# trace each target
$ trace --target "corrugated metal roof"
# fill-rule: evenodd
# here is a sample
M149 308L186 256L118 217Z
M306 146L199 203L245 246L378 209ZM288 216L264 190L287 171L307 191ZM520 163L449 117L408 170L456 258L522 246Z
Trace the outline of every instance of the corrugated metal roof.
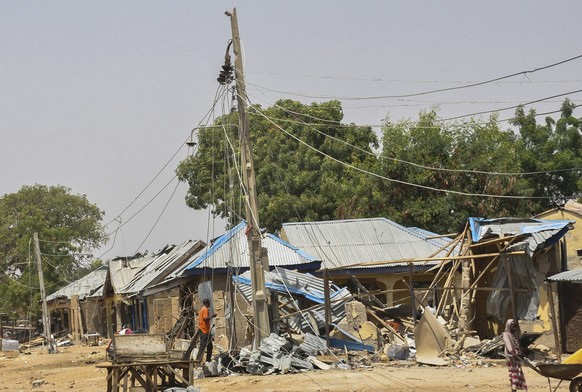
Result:
M473 241L476 242L494 237L517 235L526 236L522 241L515 243L506 249L508 251L525 250L531 257L536 250L552 245L567 233L573 227L571 221L565 220L551 220L512 218L484 219L480 218L469 218L469 222Z
M149 264L150 264L156 255L148 254L139 258L127 260L121 259L121 258L109 261L109 268L111 284L115 293L119 293L135 276L140 271Z
M144 290L149 286L160 282L169 274L186 263L187 258L193 254L204 245L201 241L186 241L179 245L169 246L157 253L153 260L140 270L135 275L124 287L117 291L118 294L133 294L138 293Z
M277 291L283 295L279 297L279 301L287 304L298 311L299 307L295 300L287 296L299 296L319 305L302 312L297 313L285 320L294 332L310 332L325 327L324 301L324 280L308 273L304 273L278 268L273 270L265 273L265 284L268 289ZM345 303L354 299L347 288L341 288L330 283L330 292L332 323L337 323L345 317ZM250 272L246 270L244 274L232 277L237 289L246 299L250 303L252 299ZM282 316L289 315L288 310L283 307L280 311Z
M183 271L177 271L176 275L196 273L196 270L200 270L204 268L225 269L231 266L234 268L249 268L248 241L245 233L247 224L243 221L219 238L211 245L206 247L197 254L187 264ZM271 234L265 234L261 240L262 246L268 250L269 264L272 267L300 266L314 263L320 261L307 253Z
M385 218L373 218L369 219L358 219L315 222L283 223L284 236L290 243L323 260L321 268L348 267L358 263L389 261L417 258L425 258L437 252L440 247L450 242L442 239L426 239L436 234L415 228L409 229ZM393 263L385 266L371 266L366 268L393 267L399 267L407 265L406 263ZM423 265L437 265L436 261L432 262L422 262ZM447 250L443 250L439 254L444 255Z
M534 234L546 231L558 231L572 226L572 222L567 220L546 220L530 218L505 218L487 219L471 217L469 220L473 241L476 242L493 236L508 235Z
M547 280L554 281L570 282L577 283L582 283L582 270L572 270L570 271L565 271L557 274L547 278L549 279Z
M78 295L80 300L84 299L85 297L95 295L95 292L103 287L107 274L107 266L102 266L83 277L75 281L55 292L47 296L45 300L50 301L59 298L65 298L70 299L72 295Z

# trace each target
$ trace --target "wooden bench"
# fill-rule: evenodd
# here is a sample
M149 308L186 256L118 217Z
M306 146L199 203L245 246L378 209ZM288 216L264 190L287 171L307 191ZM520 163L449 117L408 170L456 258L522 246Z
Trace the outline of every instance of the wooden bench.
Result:
M158 391L164 385L170 384L185 387L193 384L194 361L188 360L179 359L171 358L171 352L168 341L163 334L131 334L127 335L114 335L111 346L112 365L100 365L96 367L107 369L107 392L116 392L121 388L125 391L138 384L147 391Z
M147 392L155 392L166 389L170 385L186 388L194 382L193 372L194 368L192 361L169 360L159 361L152 360L144 362L125 363L106 365L96 365L97 368L107 369L107 392L119 392L120 389L124 391L135 389L136 384L140 386Z
M121 363L142 362L156 360L169 360L169 351L165 336L161 334L130 334L128 335L114 335L112 345L112 361L114 364Z

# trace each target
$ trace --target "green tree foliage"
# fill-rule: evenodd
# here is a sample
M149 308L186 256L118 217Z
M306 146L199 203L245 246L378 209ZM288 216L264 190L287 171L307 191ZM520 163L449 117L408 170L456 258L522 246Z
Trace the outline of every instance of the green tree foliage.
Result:
M377 136L370 128L341 124L343 116L340 103L336 101L307 105L285 99L266 109L255 106L249 109L261 219L263 225L272 230L278 229L282 222L339 219L378 216L384 216L406 226L417 226L440 233L458 232L470 216L491 217L514 216L529 216L564 203L570 196L582 197L582 171L565 169L582 168L582 122L572 114L576 105L567 100L563 104L559 119L546 118L542 124L537 124L535 111L519 108L512 123L517 129L501 129L495 115L483 122L472 120L450 124L440 121L435 111L421 112L417 121L385 122L382 131L381 151L377 153L378 143ZM238 221L240 212L244 211L235 164L239 161L237 113L220 117L214 126L202 129L199 134L199 149L196 154L182 162L177 171L180 180L190 185L186 203L195 210L213 206L215 213Z
M381 196L374 187L375 182L372 177L339 162L343 162L363 170L373 170L377 162L372 150L378 147L377 137L370 127L340 124L343 117L341 105L338 101L332 101L307 105L291 100L283 100L264 110L259 106L249 107L249 118L254 155L261 224L272 231L280 228L283 222L310 220L325 220L376 215L377 200ZM179 179L190 184L186 202L193 209L202 209L212 205L215 214L232 218L234 223L240 219L240 214L244 209L240 193L240 183L235 164L240 166L238 125L237 113L220 117L213 126L201 129L198 136L198 150L194 155L181 162L177 170ZM233 149L237 158L233 158Z
M421 113L417 122L403 121L398 123L386 122L383 128L383 150L380 158L382 174L399 182L382 181L383 192L392 203L387 213L391 218L407 226L417 226L441 233L460 231L468 216L490 216L520 215L525 203L519 200L482 197L473 195L523 195L528 192L519 176L504 176L487 174L479 172L520 172L520 167L515 143L516 137L512 132L500 130L494 118L484 124L472 121L446 125L438 120L435 111ZM443 192L434 189L449 191Z
M43 273L47 295L86 273L90 265L84 262L88 258L83 256L105 243L106 239L101 223L103 212L96 206L90 203L85 196L71 194L67 187L35 185L22 187L17 193L7 194L0 198L0 311L8 313L12 316L23 317L30 311L38 312L40 295L37 270L33 263L35 259L32 237L34 233L38 233L43 261Z
M518 144L519 157L522 172L539 172L541 173L527 177L528 186L532 191L533 196L546 198L532 202L530 206L533 212L539 212L565 203L569 198L582 196L582 170L569 170L582 167L582 122L577 118L573 116L575 105L567 99L561 107L561 114L557 121L549 117L545 118L544 124L537 124L535 109L530 109L527 115L523 107L519 107L512 122L518 129L520 137Z

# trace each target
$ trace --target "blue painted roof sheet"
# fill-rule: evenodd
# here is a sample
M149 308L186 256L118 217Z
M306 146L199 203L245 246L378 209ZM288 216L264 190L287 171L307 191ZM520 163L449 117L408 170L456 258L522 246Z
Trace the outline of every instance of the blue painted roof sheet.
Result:
M246 234L247 223L243 221L236 226L229 230L212 244L207 246L198 253L194 255L181 271L177 271L176 276L192 274L195 270L204 268L225 269L229 267L245 269L249 267L248 241ZM298 266L316 263L319 264L317 258L271 234L265 234L261 240L262 246L267 249L269 260L269 265L273 267L282 266L280 267Z
M482 240L505 236L518 236L523 235L525 238L521 241L513 244L506 249L507 251L524 250L531 256L536 250L545 248L554 244L567 233L567 231L573 228L573 222L566 220L546 220L531 218L503 218L489 219L470 217L469 222L473 242L477 243Z

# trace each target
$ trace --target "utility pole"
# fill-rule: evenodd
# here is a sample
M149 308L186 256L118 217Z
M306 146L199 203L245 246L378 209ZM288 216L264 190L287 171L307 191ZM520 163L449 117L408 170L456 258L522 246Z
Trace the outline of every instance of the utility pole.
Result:
M264 272L269 270L269 263L266 249L261 246L261 241L256 184L248 118L247 113L247 98L245 84L241 49L236 8L231 12L226 11L225 14L231 18L232 42L235 59L234 67L238 108L242 166L245 203L247 222L249 226L247 233L248 247L250 259L251 284L253 297L254 323L254 348L258 347L263 339L270 335L270 328L267 295L265 283Z
M49 353L54 353L56 352L51 335L51 329L50 320L46 298L44 283L44 279L42 265L42 261L39 242L38 235L35 231L33 236L38 273L41 297L42 302L43 322L44 327L43 332L46 339L47 344Z

